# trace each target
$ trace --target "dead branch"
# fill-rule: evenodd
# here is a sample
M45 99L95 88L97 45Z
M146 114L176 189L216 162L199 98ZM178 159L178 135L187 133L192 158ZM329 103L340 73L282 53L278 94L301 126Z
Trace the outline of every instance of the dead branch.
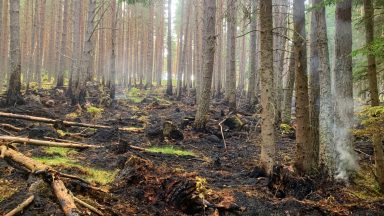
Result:
M6 214L4 215L7 216L12 216L16 215L21 212L32 203L34 199L34 195L32 195L29 197L20 204L17 207Z
M2 127L6 129L12 130L18 132L22 130L22 128L17 127L10 124L0 124L0 127Z
M226 119L227 121L228 115L229 117L232 113L233 112L229 112L227 116L226 114L226 116L219 124L222 137L223 138L224 148L227 149L227 147L225 137L223 131L222 122L223 124Z
M53 175L51 186L55 195L57 198L65 215L68 216L75 216L80 215L78 210L75 204L74 198L65 186L63 182L58 178L58 176Z
M101 216L105 215L104 214L96 208L85 202L81 200L75 196L73 194L73 198L76 202L92 211L97 214Z
M40 140L25 138L21 137L7 136L0 136L0 141L4 141L22 143L27 143L32 145L45 146L54 147L73 148L77 148L81 149L88 148L100 148L100 146L85 144L81 144L66 142L53 142L44 140ZM1 142L0 144L1 146Z
M57 120L43 117L39 117L26 115L9 113L4 112L0 112L0 117L4 117L8 118L25 120L38 122L50 124L62 124L65 126L69 126L84 127L88 128L105 129L113 129L114 127L104 125L92 124L76 122ZM144 131L144 129L142 128L131 128L127 127L129 128L117 128L119 131L126 132L140 133Z

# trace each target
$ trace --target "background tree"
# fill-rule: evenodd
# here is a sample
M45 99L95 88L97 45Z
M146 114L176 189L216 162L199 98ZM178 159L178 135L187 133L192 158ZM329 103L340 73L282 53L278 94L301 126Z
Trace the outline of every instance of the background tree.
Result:
M203 47L203 68L202 72L203 74L202 85L201 98L199 102L195 119L195 128L200 130L205 128L205 126L207 119L207 115L209 110L209 106L211 97L211 90L213 69L214 63L215 45L216 41L215 28L216 0L203 0L203 6L204 10L203 15Z
M261 151L260 158L262 167L268 174L272 173L275 157L276 148L275 143L275 132L274 121L275 117L273 91L273 36L272 32L273 28L272 19L272 0L260 1L260 40L260 51L261 53L260 58L261 64L260 71L261 107L262 105L261 120Z
M295 166L298 171L304 173L308 173L313 167L314 163L312 142L310 139L310 131L309 112L308 107L309 103L308 94L307 62L306 41L305 18L305 7L304 0L294 0L293 9L294 32L295 62L295 73L296 107L296 123L297 127L296 134L296 155Z
M9 12L10 16L10 63L9 62L10 68L10 72L11 72L9 80L9 85L7 93L6 103L9 105L12 105L23 102L23 99L21 95L21 64L20 41L20 27L19 16L20 0L10 0L10 8Z
M349 177L348 173L355 170L357 166L352 145L353 112L354 112L353 94L352 59L351 53L352 51L352 0L339 1L336 5L335 48L335 60L334 64L335 88L335 136L336 150L338 154L337 163L337 178L345 179Z
M167 53L168 51L167 58L167 89L166 91L167 95L172 95L172 32L171 13L171 0L168 0L168 24L167 43Z

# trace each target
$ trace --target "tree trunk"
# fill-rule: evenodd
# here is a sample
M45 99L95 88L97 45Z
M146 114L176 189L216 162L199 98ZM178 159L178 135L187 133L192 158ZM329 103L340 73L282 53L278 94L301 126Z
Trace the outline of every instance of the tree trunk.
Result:
M309 80L309 107L310 129L310 133L313 149L313 155L314 165L316 168L319 158L319 123L320 101L320 85L319 76L320 72L319 61L319 53L317 45L318 45L318 23L315 11L314 9L311 14L310 49L310 57Z
M209 106L211 97L211 91L213 68L214 64L215 42L216 38L215 31L216 7L216 0L204 0L203 25L203 47L203 69L202 73L203 73L201 97L199 101L195 121L195 128L200 130L205 128L205 125L207 121L207 115L209 110Z
M5 79L5 74L1 67L2 67L4 60L4 59L1 52L3 44L4 44L3 39L2 31L0 33L0 94L2 93L3 89L3 87ZM3 1L0 1L0 29L2 30L3 28Z
M282 115L282 122L286 124L290 124L291 118L292 102L294 86L295 78L295 50L294 46L292 46L290 56L289 64L286 77L287 76L285 85L284 89L284 93Z
M148 13L148 28L147 30L148 34L148 38L147 57L147 67L146 83L146 87L152 87L152 82L153 76L152 78L153 70L153 38L154 24L153 26L154 18L154 2L150 2Z
M351 51L352 53L352 0L344 0L336 4L335 55L335 64L334 68L335 80L335 99L334 97L335 105L335 136L336 150L338 154L337 163L337 174L336 178L347 179L350 171L355 171L357 166L352 143L353 137L352 133L353 125L353 115L354 111L353 94L352 60Z
M226 79L226 100L228 101L230 110L232 111L236 110L236 17L236 0L227 0L227 9L228 13L227 18L227 33L228 31L227 40L227 58Z
M24 101L21 95L21 64L20 41L20 29L19 16L20 0L10 0L10 8L9 12L10 16L10 59L9 57L10 63L10 68L11 74L10 76L6 102L9 105L13 105Z
M111 76L109 80L110 84L108 85L110 88L110 95L111 99L115 99L116 79L116 50L117 30L117 15L118 17L116 2L117 1L113 0L111 6L112 23L111 38L111 47L110 66L110 70ZM91 25L92 29L93 31L93 25L92 27Z
M381 189L384 190L384 155L382 143L383 138L379 134L375 134L372 140L374 149L375 157L375 169L377 180L379 184ZM371 106L379 106L379 99L377 81L376 60L373 54L369 53L367 57L368 65L368 74L367 72L369 82L370 96L371 102ZM366 38L366 46L370 46L374 39L374 10L372 0L364 0L364 11L365 15L364 20L365 20Z
M171 5L172 0L168 0L168 24L167 43L167 87L166 94L170 96L170 95L174 94L172 92L172 23Z
M38 34L37 41L37 46L36 53L37 51L35 65L35 69L38 86L40 88L42 87L41 78L41 73L43 61L42 54L43 56L44 38L43 39L44 35L45 15L45 5L46 1L44 0L38 0L39 2L38 6L39 10L38 20L37 25Z
M88 0L88 13L87 22L84 40L84 47L83 52L80 59L80 64L79 81L76 87L74 95L72 99L72 103L75 104L79 103L83 104L87 101L85 100L86 92L86 83L87 77L90 73L91 64L93 47L92 42L92 38L94 31L94 26L96 6L96 0Z
M318 62L320 93L319 128L319 165L326 170L330 177L333 177L336 169L335 160L335 145L333 139L333 131L334 115L331 88L331 75L329 57L327 32L326 15L325 6L313 11L313 18L317 24L316 30L317 38L317 46L312 48L318 50ZM313 5L317 5L323 2L322 0L312 0Z
M261 152L260 159L262 168L269 174L272 174L273 166L274 165L276 148L275 143L274 111L273 84L273 37L272 30L273 32L272 9L272 0L264 0L260 2L260 24L261 36L260 40L261 62L260 74L261 84L261 104L262 108L261 117Z
M258 59L256 58L257 54L257 32L255 31L257 28L257 15L256 17L257 5L258 4L256 1L252 1L252 14L250 18L251 20L251 24L250 42L250 50L249 63L250 61L249 68L249 73L250 73L248 81L247 102L247 106L252 107L256 102L257 104L256 93L256 87L257 61Z
M66 49L67 34L68 22L67 23L68 17L69 1L64 1L63 20L61 42L61 46L59 56L59 69L57 77L57 82L56 87L59 88L63 87L64 85L65 62Z
M309 105L308 90L307 65L306 42L305 17L305 9L304 0L294 0L293 10L294 30L295 62L296 104L296 146L297 144L296 154L295 167L299 173L308 173L312 169L314 164L313 155L313 147L310 138L310 123L308 105Z

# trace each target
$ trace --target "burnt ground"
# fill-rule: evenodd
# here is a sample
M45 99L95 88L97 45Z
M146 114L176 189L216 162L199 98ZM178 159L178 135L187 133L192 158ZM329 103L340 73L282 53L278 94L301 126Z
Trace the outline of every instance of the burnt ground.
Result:
M0 122L23 128L19 133L2 128L0 135L11 135L28 136L34 138L52 137L99 145L105 148L87 149L64 155L82 166L117 173L104 184L99 182L98 186L109 189L108 193L94 191L72 181L65 180L67 187L77 196L103 211L108 215L384 215L384 197L378 193L371 167L373 151L369 142L364 139L356 139L356 151L359 157L361 168L358 174L348 183L327 181L321 173L317 173L310 177L300 177L293 172L292 165L295 153L295 144L293 134L281 133L281 138L277 145L277 157L278 165L272 178L267 178L257 168L260 145L258 115L250 115L245 110L237 117L245 124L223 126L227 148L225 149L220 130L219 123L227 117L228 111L226 106L216 101L212 104L207 130L198 132L193 130L192 125L195 112L194 99L186 96L180 102L155 92L147 92L142 102L126 100L120 91L120 99L105 107L100 117L71 104L61 93L54 90L35 92L29 96L26 104L12 107L1 107L1 111L60 119L72 118L76 121L96 123L111 126L144 128L144 132L120 132L115 129L84 130L84 128L61 128L61 132L49 125L0 117ZM4 160L0 160L0 215L15 207L31 193L37 194L35 201L27 208L23 215L63 215L50 189L36 177L11 167ZM146 148L154 146L170 146L194 152L196 156L178 156L144 152L130 148L131 145ZM43 148L26 145L17 145L18 150L31 157L47 158L58 156L59 153L47 153ZM163 136L162 130L165 121L170 121L183 133L183 140L177 132L172 138ZM82 176L87 174L80 166L55 165L52 166L63 172ZM188 188L194 188L197 181L203 181L205 185L198 189L197 197L187 195ZM80 207L84 214L94 214ZM95 100L95 104L104 102ZM67 115L75 112L76 116Z

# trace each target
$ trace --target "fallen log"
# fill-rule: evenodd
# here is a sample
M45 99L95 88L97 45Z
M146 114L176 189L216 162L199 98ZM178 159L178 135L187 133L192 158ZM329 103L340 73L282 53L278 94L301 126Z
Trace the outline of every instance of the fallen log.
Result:
M32 121L44 123L56 125L60 125L61 124L65 126L71 126L82 127L100 129L113 129L114 127L103 125L84 123L58 120L49 118L32 116L19 114L8 113L4 112L0 112L0 117L4 117L8 118L26 120L28 121ZM127 127L125 128L117 128L119 131L126 132L140 133L144 131L144 129L142 128L137 128Z
M76 216L80 215L78 210L75 204L74 198L73 197L62 181L60 180L58 176L53 175L51 186L55 195L56 196L63 211L66 216Z
M0 146L0 158L4 158L10 160L23 167L27 169L30 173L45 174L39 176L43 176L45 181L50 183L52 189L63 211L66 216L75 216L80 215L75 203L76 198L72 194L65 186L64 183L60 178L60 176L80 180L81 178L72 175L62 174L51 167L42 163L36 161L26 156L21 153L7 147L8 146ZM91 211L95 211L95 208L89 205ZM82 206L89 207L84 205L84 201L82 204ZM98 214L101 212L99 210Z
M32 195L29 197L16 207L16 208L5 214L5 216L12 216L16 215L21 212L33 202L34 198L34 196Z
M73 148L77 148L81 149L88 148L100 148L100 146L85 144L81 144L69 142L55 142L43 140L32 139L20 137L8 136L0 136L0 142L3 141L12 142L23 143L27 143L33 145L43 146L54 147Z

